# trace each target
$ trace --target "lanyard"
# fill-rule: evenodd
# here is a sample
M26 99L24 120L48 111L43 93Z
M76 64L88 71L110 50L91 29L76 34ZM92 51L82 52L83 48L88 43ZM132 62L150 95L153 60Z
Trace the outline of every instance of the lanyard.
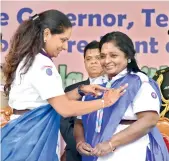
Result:
M101 129L101 125L103 120L103 109L101 109L97 111L97 115L96 122L95 132L100 133ZM106 85L106 88L111 88L111 86L113 82L112 80L110 81L108 81Z

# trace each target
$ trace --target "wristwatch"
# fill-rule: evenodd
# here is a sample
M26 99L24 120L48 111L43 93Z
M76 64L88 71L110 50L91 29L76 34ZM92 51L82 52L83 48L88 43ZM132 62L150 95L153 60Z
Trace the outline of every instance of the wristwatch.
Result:
M82 98L85 94L81 89L82 86L85 86L82 84L78 86L78 93Z

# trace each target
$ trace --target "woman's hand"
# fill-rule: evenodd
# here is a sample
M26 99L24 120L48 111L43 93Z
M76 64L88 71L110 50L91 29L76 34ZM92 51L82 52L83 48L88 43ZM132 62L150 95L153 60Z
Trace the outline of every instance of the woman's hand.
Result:
M89 156L90 154L91 156L91 152L93 149L88 143L84 142L80 142L78 143L76 148L79 153L85 155Z
M104 101L104 106L106 107L110 106L116 102L126 91L126 89L128 86L128 84L126 84L116 89L110 89L104 93L103 99Z
M114 151L115 149L115 147L113 147L110 141L105 141L107 142L103 142L96 145L96 146L91 153L91 155L94 155L98 157L107 155L108 154Z
M81 84L80 89L86 96L86 94L90 94L95 96L99 96L104 92L110 90L107 88L103 87L99 85L94 84L92 85L82 85Z

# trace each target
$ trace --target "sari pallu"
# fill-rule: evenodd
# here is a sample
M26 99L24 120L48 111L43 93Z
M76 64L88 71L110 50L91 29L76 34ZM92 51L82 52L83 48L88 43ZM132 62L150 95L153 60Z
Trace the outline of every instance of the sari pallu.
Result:
M113 135L116 129L123 117L129 105L131 104L140 88L142 84L142 82L139 76L135 74L127 74L126 76L117 80L112 84L111 88L117 88L122 85L126 83L130 84L129 85L126 92L115 104L110 107L104 109L103 115L103 119L100 133L96 133L95 130L95 124L96 120L97 112L94 112L90 114L84 115L82 118L85 134L85 138L86 142L90 144L94 148L98 143L106 141L110 139ZM169 159L168 153L164 142L161 135L157 129L157 127L153 128L149 134L151 146L149 151L147 151L147 158L152 158L152 159L148 161L168 161ZM151 79L149 79L149 82L157 93L160 100L160 96L159 89L155 82ZM85 161L96 161L98 158L94 156L83 156L82 160ZM94 100L93 96L88 95L85 100L85 101ZM104 88L107 84L103 84Z
M1 157L2 161L54 161L58 161L58 157L56 153L56 149L58 136L58 132L60 123L60 116L50 105L46 105L37 108L28 112L21 116L17 119L10 121L6 126L1 129L1 148L2 146Z

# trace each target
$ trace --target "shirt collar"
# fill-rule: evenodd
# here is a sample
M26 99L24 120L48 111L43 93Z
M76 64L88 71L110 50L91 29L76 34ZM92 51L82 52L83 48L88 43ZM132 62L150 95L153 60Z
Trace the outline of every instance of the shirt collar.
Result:
M107 75L103 75L95 78L89 78L90 84L102 84L107 82L108 80L108 79Z
M126 68L118 74L114 77L113 76L111 80L110 80L112 83L117 80L125 76L128 72Z
M52 57L49 56L45 50L45 49L42 48L41 52L40 53L45 56L52 60Z

